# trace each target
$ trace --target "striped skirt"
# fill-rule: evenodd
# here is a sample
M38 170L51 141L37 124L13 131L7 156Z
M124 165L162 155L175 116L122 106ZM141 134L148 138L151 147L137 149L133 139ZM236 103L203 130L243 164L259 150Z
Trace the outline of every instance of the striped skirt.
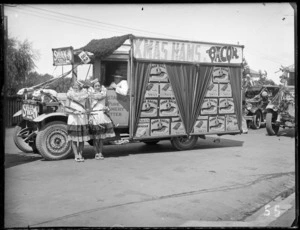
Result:
M70 141L78 142L82 142L90 140L89 130L88 125L88 120L87 115L83 114L77 115L73 114L69 114L68 119L67 125L68 139Z
M103 139L115 137L114 127L111 120L110 119L103 111L99 111L95 112L89 116L89 126L90 135L91 139Z

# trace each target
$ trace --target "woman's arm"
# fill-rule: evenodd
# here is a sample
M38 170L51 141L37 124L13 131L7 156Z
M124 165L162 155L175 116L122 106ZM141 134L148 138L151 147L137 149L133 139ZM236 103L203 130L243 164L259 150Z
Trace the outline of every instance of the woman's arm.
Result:
M107 90L103 85L100 92L93 92L91 95L92 98L98 100L102 100L102 99L106 98Z

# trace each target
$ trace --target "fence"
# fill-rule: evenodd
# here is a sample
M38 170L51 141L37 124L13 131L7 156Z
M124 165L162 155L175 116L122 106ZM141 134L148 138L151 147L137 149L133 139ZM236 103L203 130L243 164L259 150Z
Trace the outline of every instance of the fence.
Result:
M22 117L23 116L13 117L13 114L20 110L22 107L22 99L19 97L11 96L7 96L5 99L5 109L4 113L5 121L5 126L8 127L14 126L18 124L21 121Z

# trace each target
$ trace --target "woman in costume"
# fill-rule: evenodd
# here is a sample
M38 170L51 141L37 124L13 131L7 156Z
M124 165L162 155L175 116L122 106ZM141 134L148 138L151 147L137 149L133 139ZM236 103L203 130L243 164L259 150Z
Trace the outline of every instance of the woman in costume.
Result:
M94 158L98 160L100 159L104 159L102 152L103 152L103 139L115 137L115 134L113 124L111 120L106 113L107 113L108 109L105 104L106 102L106 94L107 90L102 84L102 87L100 83L97 79L93 81L93 88L89 88L90 108L90 115L89 119L90 129L90 136L93 141L93 145L96 153Z
M90 140L89 132L88 127L88 118L86 112L86 103L88 103L88 97L89 95L87 90L82 87L83 86L80 82L76 81L67 93L68 103L70 103L66 107L66 111L68 114L67 130L68 132L68 140L71 141L72 150L74 151L75 161L80 162L84 161L83 155L84 141Z

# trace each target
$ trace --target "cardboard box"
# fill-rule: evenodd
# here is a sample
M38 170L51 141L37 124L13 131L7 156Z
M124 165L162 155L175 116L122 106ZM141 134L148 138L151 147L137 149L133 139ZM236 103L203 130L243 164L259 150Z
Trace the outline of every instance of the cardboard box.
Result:
M159 108L159 115L160 117L169 116L178 116L178 108L175 100L173 99L160 99Z
M218 83L226 83L230 82L229 75L229 68L227 67L214 67L213 72L213 82Z
M221 132L225 131L225 116L210 116L209 119L209 132Z
M150 71L149 82L169 82L169 78L166 70L166 66L163 64L153 64L151 67Z
M151 125L150 136L166 136L170 135L170 119L151 119Z
M175 117L177 118L172 118L171 127L171 135L179 135L184 134L182 135L186 134L186 133L182 120L179 118L181 117Z
M237 116L235 115L226 115L226 131L238 131L239 129L238 125Z
M225 114L234 113L234 105L233 98L220 98L219 101L219 114Z
M207 90L206 96L204 97L218 97L219 95L219 85L217 84L213 84L215 83L211 82L208 87Z
M225 83L227 84L219 84L219 97L232 97L232 91L231 84L229 83Z
M146 89L145 97L148 98L155 98L159 97L159 84L157 83L148 83Z
M140 117L156 117L157 115L158 100L156 99L145 99L143 103Z
M200 119L202 120L197 120L193 128L193 133L207 133L208 131L208 120L204 120Z
M160 83L160 97L163 97L174 98L174 95L173 90L171 86L171 83Z
M219 99L204 99L204 101L201 107L201 115L210 114L217 114L218 100Z
M139 138L145 137L149 137L150 135L150 119L140 119L138 124L136 133L135 137L141 137Z

